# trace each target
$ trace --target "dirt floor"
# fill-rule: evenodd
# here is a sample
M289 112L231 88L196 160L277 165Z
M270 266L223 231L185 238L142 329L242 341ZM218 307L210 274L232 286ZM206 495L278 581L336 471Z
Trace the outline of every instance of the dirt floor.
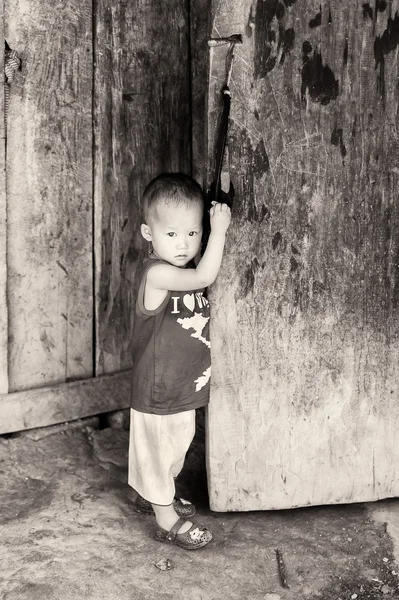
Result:
M207 505L203 428L200 424L180 482L180 491L198 506L197 521L212 528L215 538L208 547L194 552L185 551L153 540L154 522L152 517L137 514L134 509L134 493L127 485L128 431L112 427L101 428L102 420L95 419L0 437L0 471L2 484L0 488L0 598L6 600L79 600L84 599L103 600L211 600L215 599L242 600L371 600L399 598L399 500L390 500L373 503L251 513L212 513ZM280 551L284 563L287 587L283 585L276 558L276 548ZM168 561L172 564L170 570L162 570L155 564Z

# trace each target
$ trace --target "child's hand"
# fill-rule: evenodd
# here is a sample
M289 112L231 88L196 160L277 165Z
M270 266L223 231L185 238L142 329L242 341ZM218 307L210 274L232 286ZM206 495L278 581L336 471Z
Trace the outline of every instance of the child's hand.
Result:
M211 229L212 233L219 234L225 234L229 226L231 218L231 212L230 208L227 204L223 203L218 203L213 200L211 208L209 212L210 216L210 221Z

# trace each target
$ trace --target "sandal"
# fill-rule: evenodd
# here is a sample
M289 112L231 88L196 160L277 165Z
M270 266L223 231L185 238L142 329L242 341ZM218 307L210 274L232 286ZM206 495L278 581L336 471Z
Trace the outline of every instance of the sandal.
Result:
M179 517L189 518L195 515L196 511L195 506L186 500L182 499L174 498L173 505L175 510ZM136 512L143 514L150 515L155 515L151 503L139 495L135 503L135 508Z
M191 528L186 532L179 534L177 533L178 531L186 521L184 518L179 518L175 525L171 528L169 532L159 526L158 527L155 534L155 540L162 542L168 542L173 543L187 550L195 550L205 546L212 540L213 536L211 531L204 527L193 524Z

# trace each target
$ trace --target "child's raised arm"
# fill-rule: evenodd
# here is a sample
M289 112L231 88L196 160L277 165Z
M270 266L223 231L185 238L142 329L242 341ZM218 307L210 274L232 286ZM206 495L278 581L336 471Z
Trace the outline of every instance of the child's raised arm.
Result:
M184 269L166 264L161 264L155 265L148 271L147 281L153 288L157 289L187 291L208 287L215 281L220 268L224 249L226 232L230 223L231 213L230 208L225 204L215 203L210 210L210 217L211 231L206 250L203 256L195 269Z

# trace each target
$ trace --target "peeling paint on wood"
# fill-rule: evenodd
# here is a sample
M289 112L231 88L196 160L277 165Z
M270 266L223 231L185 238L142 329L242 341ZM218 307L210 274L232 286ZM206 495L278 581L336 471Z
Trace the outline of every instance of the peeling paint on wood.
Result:
M387 22L387 26L382 35L376 36L374 43L374 54L376 67L379 71L379 76L378 81L381 98L385 100L385 87L386 83L385 76L385 56L395 51L399 43L399 14L396 12L394 17L389 16Z
M5 136L4 109L4 5L4 1L0 0L0 46L1 50L0 55L0 113L0 258L1 256L0 265L0 394L8 392L8 319L7 296L6 288L7 282L7 252L6 211L6 187L5 164Z
M92 11L91 2L71 0L51 3L38 1L8 0L6 7L6 37L22 57L22 71L13 82L10 110L8 116L7 159L7 211L9 342L9 386L11 391L44 386L60 382L91 377L92 373L92 81Z
M191 155L189 41L188 7L177 0L169 0L163 3L162 12L154 0L121 1L115 4L100 0L97 3L95 60L96 64L95 109L95 224L96 286L97 373L108 373L120 370L130 365L130 340L132 329L133 304L138 285L137 273L147 247L140 234L141 195L148 181L162 171L191 171Z
M277 0L271 0L269 3L262 0L257 0L254 16L252 7L251 5L249 20L254 29L255 36L254 59L254 78L261 78L266 77L269 72L273 70L276 65L282 65L286 57L291 51L294 45L295 39L295 31L293 27L287 27L287 12L289 13L291 4L295 4L296 0L284 3Z
M337 98L339 91L339 86L338 81L330 67L324 63L321 54L312 48L312 45L306 40L302 47L303 57L301 94L302 100L306 101L306 93L307 91L312 101L319 102L324 105Z
M365 501L399 495L398 395L399 333L399 245L398 168L397 112L398 108L396 23L399 7L397 0L365 16L363 2L295 2L265 3L242 0L235 3L219 0L212 5L213 35L244 34L244 44L237 49L231 78L232 106L229 135L230 175L235 188L232 224L220 275L210 291L212 307L212 378L207 457L211 509L223 511L290 508L303 505ZM214 52L210 74L208 128L214 129L220 80ZM284 54L282 32L293 29L294 43ZM377 67L374 41L385 39ZM384 60L384 98L381 94L381 56ZM210 134L208 148L211 171L213 142Z

